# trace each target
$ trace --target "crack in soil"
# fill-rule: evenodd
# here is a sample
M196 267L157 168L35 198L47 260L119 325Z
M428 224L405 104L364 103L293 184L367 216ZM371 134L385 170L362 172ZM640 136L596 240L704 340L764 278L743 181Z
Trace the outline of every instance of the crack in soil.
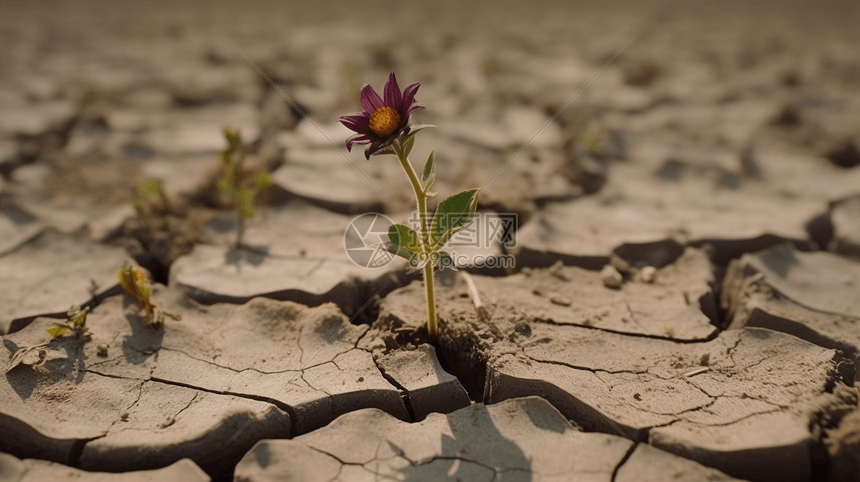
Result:
M638 447L639 443L634 442L622 458L613 471L610 481L615 482L617 478L618 473L623 465L625 464L632 455L636 448Z
M628 300L624 299L623 301L627 312L629 316L629 321L633 323L640 328L643 332L648 331L641 324L637 318L636 314L631 308Z
M772 407L774 408L764 411L756 412L745 415L741 417L730 422L720 423L705 423L695 422L688 420L678 420L677 422L685 421L685 422L694 424L701 427L714 427L729 426L737 423L752 417L765 414L772 413L782 410L789 407L777 406ZM762 400L758 400L766 403L768 402Z
M569 368L583 371L587 371L596 374L599 372L610 374L626 374L641 375L646 374L654 376L663 380L669 380L677 377L666 378L651 374L648 370L642 371L623 370L613 371L596 368L592 368L571 364L566 362L549 359L543 359L545 360L538 359L524 353L525 356L530 360L538 363L545 364L565 366Z
M314 446L302 443L306 447L311 449L315 451L331 457L339 462L342 466L346 465L357 466L363 466L365 463L353 462L347 462L341 459L337 456L333 454ZM373 462L375 460L379 460L378 457L366 462L367 463ZM378 448L377 451L378 454Z
M69 453L69 461L68 465L75 468L80 468L80 459L82 455L84 449L86 445L90 442L107 436L107 432L99 437L95 437L87 439L78 439L73 443Z
M197 399L200 395L199 390L186 405L175 413L175 414L167 419L164 423L160 425L160 428L166 428L174 424L179 415L184 411L191 407L191 406Z
M534 317L529 320L537 323L544 323L561 327L577 327L626 336L659 340L665 341L669 341L680 344L694 344L705 343L716 339L721 330L716 330L710 335L706 337L697 339L689 340L674 338L666 336L656 335L644 333L635 333L599 327L591 325L572 323L560 323L550 318Z
M426 460L415 462L404 456L401 456L412 465L416 467L428 464L438 460L443 460L456 461L462 463L470 463L484 468L493 472L494 476L492 480L496 480L500 473L518 471L518 472L531 473L527 470L518 468L496 469L495 468L477 461L460 457L452 456L445 456L441 455L432 457Z
M389 383L400 391L400 397L404 404L410 418L410 422L416 422L417 420L412 407L409 391L399 383L392 377L386 373L384 369L377 363L376 359L373 359L374 363L380 373Z
M228 391L220 391L199 387L189 384L154 377L149 380L168 385L181 387L214 394L219 395L232 396L270 404L286 412L290 417L290 434L288 438L292 438L294 436L293 432L295 429L296 412L294 408L274 398L272 398Z
M729 359L731 360L733 369L737 367L737 363L734 358L734 352L736 351L742 340L739 334L738 334L733 345L733 346L727 348L726 353Z

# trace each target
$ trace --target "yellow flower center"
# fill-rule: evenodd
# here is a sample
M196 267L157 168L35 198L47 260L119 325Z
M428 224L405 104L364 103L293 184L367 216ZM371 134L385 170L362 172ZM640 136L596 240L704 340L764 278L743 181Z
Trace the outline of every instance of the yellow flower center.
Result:
M384 106L374 112L371 116L369 122L370 129L380 137L386 137L395 132L401 120L400 115L396 110L390 107Z

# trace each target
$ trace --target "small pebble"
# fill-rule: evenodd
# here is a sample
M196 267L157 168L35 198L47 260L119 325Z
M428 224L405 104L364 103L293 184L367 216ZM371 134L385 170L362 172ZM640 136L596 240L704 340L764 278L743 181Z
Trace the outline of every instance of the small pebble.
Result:
M548 268L548 272L553 276L563 281L571 281L562 271L563 266L564 268L564 264L560 259Z
M622 285L623 278L619 271L614 267L610 265L605 265L601 272L601 278L605 287L615 289L620 289Z
M647 283L653 283L655 279L656 273L656 269L652 266L646 266L641 269L639 275L641 280Z
M554 304L562 306L571 306L572 303L570 299L566 297L562 296L555 295L550 298L550 301Z
M97 356L102 357L107 357L108 353L108 346L104 344L101 344L97 345Z
M520 322L515 325L517 332L527 337L531 336L531 330L530 325L526 322Z
M631 265L625 260L618 255L612 254L610 257L609 264L614 267L620 272L630 272L632 269Z

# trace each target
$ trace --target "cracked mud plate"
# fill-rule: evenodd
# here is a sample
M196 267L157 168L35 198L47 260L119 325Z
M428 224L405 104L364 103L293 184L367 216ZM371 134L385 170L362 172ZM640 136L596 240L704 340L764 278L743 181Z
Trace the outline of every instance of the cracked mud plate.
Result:
M537 345L522 341L522 355L503 355L488 363L486 404L527 395L541 395L567 416L587 429L615 433L621 430L628 436L747 480L770 480L777 473L780 480L808 480L812 471L814 435L809 428L814 415L832 401L833 384L853 382L853 367L843 362L841 352L821 348L799 339L770 330L750 329L726 331L710 342L681 344L663 340L638 338L573 327L533 324L531 338Z
M71 305L83 305L91 302L94 297L101 297L118 288L117 271L129 257L123 250L96 244L83 236L62 234L49 229L12 252L0 257L0 314L0 334L20 329L37 316L63 316Z
M860 360L860 298L857 293L860 288L860 264L853 259L826 252L801 253L786 244L764 251L745 255L730 265L723 284L722 305L729 313L729 328L740 328L746 326L758 326L788 333L823 347L839 349L856 362Z
M419 480L448 480L491 481L495 480L568 481L611 481L620 465L622 480L631 480L630 475L648 464L642 454L663 464L647 466L654 480L701 480L694 477L711 477L707 480L736 480L721 473L651 447L635 450L633 458L626 458L635 446L620 436L580 432L543 399L530 397L509 400L493 405L476 404L446 415L435 413L420 423L408 425L378 410L363 410L342 416L324 428L292 440L260 441L236 467L236 478L250 482L281 480L285 476L308 481L328 481Z

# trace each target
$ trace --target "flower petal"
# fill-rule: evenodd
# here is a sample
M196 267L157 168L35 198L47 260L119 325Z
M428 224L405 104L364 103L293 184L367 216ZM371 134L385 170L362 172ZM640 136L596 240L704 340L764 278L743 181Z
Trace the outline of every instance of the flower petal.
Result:
M406 87L403 92L402 99L402 106L404 111L410 108L414 101L414 97L417 91L420 86L420 83L413 83ZM407 114L404 114L404 118Z
M365 156L368 161L370 159L368 158L372 155L378 150L381 143L381 139L377 141L372 141L369 146L365 149Z
M402 95L396 80L394 72L392 72L387 83L384 86L385 105L390 107L400 112L402 101Z
M403 117L408 118L414 110L423 109L426 107L424 105L416 103L414 103L404 112Z
M346 146L349 152L351 150L352 144L362 144L371 143L372 141L368 135L362 134L358 134L348 138L346 141Z
M384 106L384 104L381 98L369 84L364 84L361 90L360 100L363 107L368 114L371 114L380 108Z
M357 115L353 115L341 116L338 121L351 130L360 134L366 134L369 130L369 121L370 117L367 113L363 112Z

